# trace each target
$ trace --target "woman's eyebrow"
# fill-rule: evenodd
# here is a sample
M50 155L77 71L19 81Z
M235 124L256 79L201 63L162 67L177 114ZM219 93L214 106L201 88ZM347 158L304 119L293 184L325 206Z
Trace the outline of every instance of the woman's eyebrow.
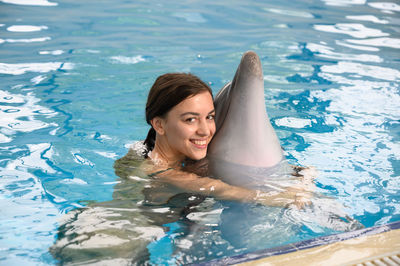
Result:
M200 113L192 112L186 112L180 115L182 117L187 115L200 116ZM211 114L215 112L214 108L213 110L208 113L209 114Z
M181 113L181 117L188 115L198 116L201 114L194 112L186 112L182 114Z

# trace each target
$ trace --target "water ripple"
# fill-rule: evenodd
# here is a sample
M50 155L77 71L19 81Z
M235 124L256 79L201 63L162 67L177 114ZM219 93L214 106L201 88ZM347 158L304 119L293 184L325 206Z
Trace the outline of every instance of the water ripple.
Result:
M378 37L385 36L389 36L389 34L385 33L378 29L369 28L364 26L363 24L353 23L338 23L334 25L314 25L314 29L321 31L333 33L337 33L346 34L356 38Z
M349 39L345 40L350 43L358 44L363 45L376 46L387 47L391 48L400 49L400 39L398 38L373 38L369 39L359 40Z
M382 20L372 15L360 15L354 16L348 15L350 16L346 16L346 18L352 20L369 21L374 23L383 24L387 24L390 22L387 20Z
M380 56L376 55L366 54L349 54L333 52L334 48L324 45L312 43L308 43L306 46L310 51L314 53L319 57L327 58L331 59L340 60L359 61L364 62L374 62L378 63L383 62L383 60Z
M147 93L156 75L173 71L189 71L209 81L215 92L234 75L235 68L244 50L253 49L260 55L263 65L268 112L289 158L300 165L315 165L320 172L317 181L319 190L349 206L349 212L368 226L399 220L400 215L399 194L400 163L399 70L397 51L400 47L398 11L398 3L370 2L362 0L284 1L270 3L251 1L247 3L194 1L190 3L168 3L116 1L112 6L99 4L92 1L79 1L60 4L50 0L0 0L0 6L6 8L7 14L1 21L1 53L0 73L2 80L0 91L0 215L3 219L0 228L4 248L0 249L0 260L7 264L54 264L47 252L56 234L55 217L73 208L80 208L90 200L109 202L118 183L112 166L115 159L125 153L124 144L143 137L148 131L143 112ZM205 219L204 223L192 215L187 217L195 230L187 236L182 235L168 243L168 248L174 247L189 263L193 258L188 250L198 248L198 254L204 251L203 261L210 257L229 255L216 244L205 250L202 242L213 243L214 239L224 241L218 224L221 214L215 214L215 219L208 220L210 214L199 210L198 214ZM315 235L298 229L291 240L281 238L290 234L276 230L281 224L275 213L267 213L268 220L259 214L258 207L253 210L261 222L251 228L258 243L271 245ZM330 230L305 219L305 227L317 234L327 234ZM155 242L150 252L155 256L167 246L160 242ZM287 216L287 220L298 221L302 214L293 212ZM260 238L257 229L272 230L273 234ZM82 221L89 229L93 227L88 219L94 213L89 213ZM244 212L239 212L237 221L240 225ZM198 235L197 226L207 233ZM244 250L236 249L230 253L240 254ZM322 204L321 212L330 207ZM244 244L242 237L237 237L240 244ZM27 5L22 7L5 3ZM128 217L137 210L132 208ZM104 208L97 211L104 215Z
M400 11L400 5L397 4L392 2L372 2L368 3L368 5L374 8L380 9L386 11Z
M333 6L343 6L360 5L364 5L366 2L366 0L321 0L324 2L328 5Z
M120 56L114 56L110 57L112 63L131 64L137 64L137 63L146 61L146 60L143 56L139 55L137 56L132 57Z
M0 63L0 73L4 74L15 75L19 75L24 74L27 72L35 72L44 73L57 70L69 70L74 68L74 64L70 63L56 62L50 62L46 63L22 63L16 64Z
M273 13L283 15L293 16L297 17L308 18L314 18L314 15L308 12L295 10L278 9L274 8L264 8L264 10Z
M320 67L323 72L339 74L346 73L352 73L357 75L392 81L400 81L400 71L398 70L385 67L369 65L344 61L340 61L335 65L327 65Z
M45 42L52 39L50 38L52 37L41 37L37 38L23 39L7 39L3 40L3 42L14 43L26 43L41 42Z
M59 3L51 2L50 2L46 0L34 0L36 1L28 0L0 0L0 2L12 4L19 5L37 6L57 6L58 4Z
M32 32L44 30L48 29L48 27L46 26L41 26L23 25L14 25L7 28L7 30L11 32Z

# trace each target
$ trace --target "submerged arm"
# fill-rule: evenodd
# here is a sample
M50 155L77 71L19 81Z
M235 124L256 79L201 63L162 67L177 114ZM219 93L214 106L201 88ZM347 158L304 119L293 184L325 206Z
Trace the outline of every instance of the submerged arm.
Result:
M214 197L221 200L231 200L245 202L254 202L269 206L275 206L284 207L293 203L300 208L306 205L305 198L309 198L309 195L300 189L290 188L283 192L263 192L230 185L219 180L207 177L199 177L198 175L177 170L172 169L157 175L164 181L184 191Z

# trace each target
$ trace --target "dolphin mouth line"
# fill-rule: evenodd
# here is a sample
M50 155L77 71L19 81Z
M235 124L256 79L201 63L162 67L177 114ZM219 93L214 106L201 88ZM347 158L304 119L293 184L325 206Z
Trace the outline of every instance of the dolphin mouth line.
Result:
M261 62L258 56L255 52L249 51L244 53L232 81L223 86L215 97L214 102L216 114L215 120L216 126L216 131L207 151L207 155L214 159L221 159L225 161L238 164L244 167L262 167L269 168L276 165L285 158L278 138L269 118L266 110L264 82ZM231 179L229 167L222 166L216 166L212 171L218 172L221 177L226 174L226 180Z
M224 104L227 105L226 108L225 112L223 116L222 117L220 112L219 114L219 118L218 118L221 122L216 125L217 127L218 125L220 126L216 128L216 134L221 127L222 129L222 127L227 116L230 110L231 101L227 101L229 102ZM227 95L227 96L224 97L230 97L230 86L232 86L232 81L229 81L228 83L224 85L224 87L219 91L215 97L216 98L217 98L226 91Z

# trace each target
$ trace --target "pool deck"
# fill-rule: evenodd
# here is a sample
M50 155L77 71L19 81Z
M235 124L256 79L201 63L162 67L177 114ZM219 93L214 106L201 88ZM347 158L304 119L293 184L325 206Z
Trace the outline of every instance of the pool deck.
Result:
M297 266L302 265L400 265L400 222L395 222L390 224L363 229L304 241L276 248L268 249L242 255L226 258L208 263L206 265L241 265L245 266L258 265L293 265Z

